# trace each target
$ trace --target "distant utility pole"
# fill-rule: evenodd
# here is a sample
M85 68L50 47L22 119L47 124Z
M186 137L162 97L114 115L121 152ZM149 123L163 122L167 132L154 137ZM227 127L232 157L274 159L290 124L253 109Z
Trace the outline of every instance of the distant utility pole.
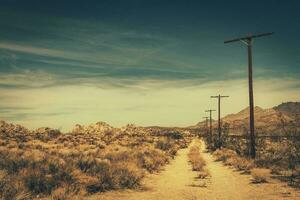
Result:
M230 96L221 96L220 94L217 96L211 96L211 98L217 98L218 100L218 148L220 148L222 143L221 140L221 122L220 118L221 112L221 98L226 98Z
M264 36L268 36L274 34L273 32L270 33L266 33L254 35L250 35L245 37L238 38L230 40L224 42L225 44L227 43L238 42L238 41L242 42L247 45L248 49L248 75L249 95L250 115L250 149L251 157L254 158L255 158L256 154L254 126L254 108L253 91L253 87L252 68L252 44L253 38L263 37Z
M203 117L205 120L205 124L206 134L208 135L209 134L208 127L208 118L210 117ZM211 143L211 139L210 141L211 138L209 136L208 142Z
M210 142L212 142L212 112L217 111L215 110L209 109L211 110L207 110L204 112L209 112L209 117L210 115L209 119L210 117L210 127L209 136L210 140L209 138Z

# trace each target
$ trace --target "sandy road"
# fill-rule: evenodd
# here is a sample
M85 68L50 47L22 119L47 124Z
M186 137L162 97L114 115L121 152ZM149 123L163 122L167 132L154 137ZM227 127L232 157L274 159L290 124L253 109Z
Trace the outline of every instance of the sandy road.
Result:
M280 199L300 199L300 192L290 188L285 185L274 180L269 183L261 184L251 184L251 175L243 175L225 166L219 162L215 162L211 154L205 152L205 147L202 142L201 148L203 156L207 163L207 167L212 177L205 179L197 179L197 172L193 172L187 158L188 149L181 149L175 159L160 173L147 177L144 182L146 188L140 191L129 190L109 192L92 196L86 199L120 200L168 200L166 199L175 200L228 200L246 200L265 199L269 200Z

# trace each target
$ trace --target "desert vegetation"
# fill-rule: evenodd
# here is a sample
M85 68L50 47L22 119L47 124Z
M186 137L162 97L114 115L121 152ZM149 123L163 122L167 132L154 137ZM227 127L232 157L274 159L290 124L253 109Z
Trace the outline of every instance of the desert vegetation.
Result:
M249 140L246 135L236 136L231 136L225 133L222 138L223 144L223 148L219 150L214 148L210 148L215 152L213 153L217 160L223 161L227 165L232 166L239 170L242 170L248 173L250 173L253 168L265 168L270 169L273 176L285 181L288 181L291 185L299 187L300 183L300 145L299 134L295 130L285 129L290 131L282 133L273 134L266 136L257 129L258 136L256 139L256 148L257 152L256 159L254 160L249 159Z
M208 170L205 168L206 164L206 162L202 155L201 154L200 147L201 143L198 141L196 141L190 148L188 155L189 162L191 163L192 169L193 170L199 172L199 178L205 178L210 175L209 174Z
M270 176L270 171L269 169L259 168L255 168L251 170L251 174L253 178L253 182L256 183L262 183L267 182Z
M256 166L253 160L245 158L240 156L234 151L230 149L228 149L224 148L220 150L216 150L213 154L215 157L217 161L221 161L225 163L225 165L231 166L239 170L249 173L253 167L254 168Z
M74 129L69 133L62 133L58 130L47 128L41 128L34 131L29 130L19 125L10 124L2 121L0 123L0 199L32 199L36 197L42 197L56 199L65 199L92 194L98 192L104 192L109 190L126 189L132 189L140 187L143 177L149 173L157 172L174 157L179 149L186 147L189 142L179 131L161 130L137 127L133 125L128 125L120 129L112 127L105 123L101 122L87 126L76 125Z

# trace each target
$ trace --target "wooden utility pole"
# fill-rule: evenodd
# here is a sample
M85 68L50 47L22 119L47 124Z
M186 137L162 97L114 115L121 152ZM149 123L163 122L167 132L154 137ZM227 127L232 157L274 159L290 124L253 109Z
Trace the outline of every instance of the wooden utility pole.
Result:
M221 130L222 132L221 127L221 98L226 98L230 96L221 96L220 94L217 96L211 96L211 98L217 98L218 100L218 148L221 148L222 144L221 137Z
M206 133L208 137L208 142L211 143L211 139L209 135L208 124L208 118L210 117L203 117L205 120L205 127Z
M248 77L249 93L249 97L250 115L249 119L250 133L250 153L252 158L254 159L256 156L256 151L255 136L254 127L255 129L254 120L254 105L253 90L253 86L252 67L252 44L253 38L263 37L264 36L268 36L274 34L273 32L269 33L266 33L254 35L250 35L248 36L235 39L226 41L223 43L228 43L240 41L247 45L248 49Z
M211 110L207 110L204 112L209 112L210 124L210 128L209 135L210 139L209 139L211 143L212 141L212 112L217 111L215 110L209 109Z

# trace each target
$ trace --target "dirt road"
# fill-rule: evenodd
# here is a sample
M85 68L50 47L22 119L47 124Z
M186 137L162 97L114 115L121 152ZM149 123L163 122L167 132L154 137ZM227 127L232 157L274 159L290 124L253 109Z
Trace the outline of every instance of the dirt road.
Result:
M177 156L170 164L166 166L164 170L158 174L152 175L145 179L144 184L146 188L140 191L127 190L125 191L116 191L99 194L90 197L87 199L120 200L168 200L166 199L175 200L209 200L245 200L266 199L270 200L277 199L300 199L300 195L299 191L294 190L281 183L274 180L269 183L261 184L251 184L251 175L243 175L225 166L219 162L215 162L211 154L205 152L205 148L202 142L201 148L203 152L202 154L207 163L207 167L212 177L205 179L197 179L197 172L192 171L187 156L189 149L183 149L179 151Z

